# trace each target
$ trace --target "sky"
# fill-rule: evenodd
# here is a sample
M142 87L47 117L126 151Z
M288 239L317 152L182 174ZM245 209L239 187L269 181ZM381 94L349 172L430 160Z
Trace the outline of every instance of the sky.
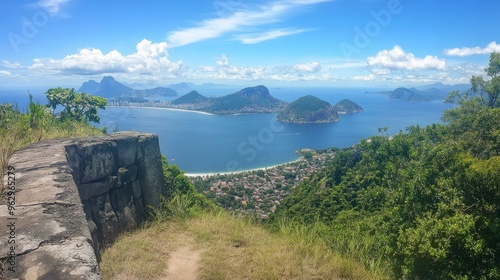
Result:
M500 52L500 30L499 25L500 1L494 0L271 0L201 0L191 1L141 0L0 0L0 88L18 87L69 86L76 87L91 79L99 81L105 76L112 76L121 82L147 87L167 85L182 82L228 84L251 86L260 84L278 86L350 86L354 87L423 85L440 82L447 84L468 83L471 75L484 75L491 51Z

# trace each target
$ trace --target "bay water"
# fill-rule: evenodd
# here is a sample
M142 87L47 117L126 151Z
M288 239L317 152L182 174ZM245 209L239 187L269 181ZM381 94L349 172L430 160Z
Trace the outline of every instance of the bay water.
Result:
M341 115L339 122L320 124L291 124L277 122L275 114L249 114L220 116L201 113L157 108L111 107L100 111L101 122L98 127L108 127L108 132L115 130L125 131L129 130L154 133L159 135L161 153L165 155L170 163L176 164L188 173L221 173L253 169L277 165L298 159L299 155L294 152L302 148L321 149L332 147L345 148L379 133L377 129L387 127L389 135L404 131L408 126L415 125L425 126L434 123L439 123L443 112L453 106L440 101L426 102L414 102L391 100L384 95L365 92L374 90L358 88L270 88L271 95L290 103L302 96L310 94L334 104L344 98L350 99L360 105L365 110L361 113ZM17 101L21 108L26 106L27 97L15 98L3 90L0 94L0 103ZM46 103L40 93L33 94L40 102ZM210 94L199 91L204 95Z

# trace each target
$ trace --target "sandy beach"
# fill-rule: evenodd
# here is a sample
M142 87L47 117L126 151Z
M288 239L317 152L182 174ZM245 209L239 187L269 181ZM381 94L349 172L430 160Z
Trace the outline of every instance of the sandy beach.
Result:
M303 157L299 157L298 159L292 161L279 164L275 165L258 168L253 169L241 170L227 172L223 172L203 173L187 173L183 174L188 177L207 176L211 176L219 174L220 175L235 174L249 172L261 170L265 170L275 168L280 166L284 166L290 164L298 162L304 159Z
M105 107L113 107L120 108L124 107L133 108L138 108L157 109L170 110L177 111L188 112L201 114L208 115L215 115L207 112L193 110L181 109L165 107L144 106L113 106L109 105Z

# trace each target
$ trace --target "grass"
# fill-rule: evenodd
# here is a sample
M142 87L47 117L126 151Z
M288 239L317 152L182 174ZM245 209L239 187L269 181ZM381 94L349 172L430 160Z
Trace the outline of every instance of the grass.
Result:
M222 210L215 210L202 213L190 218L156 222L152 223L133 233L128 233L122 236L110 247L103 252L101 267L104 279L162 279L165 275L169 255L176 249L187 242L190 247L201 252L201 257L199 275L199 279L384 279L383 275L365 270L363 265L336 255L319 239L315 239L306 230L286 229L274 233L249 218L236 217Z
M40 141L49 139L73 137L83 137L102 134L102 131L87 124L71 121L67 121L63 122L56 119L49 113L42 114L34 120L29 114L15 113L10 112L4 115L0 114L0 167L3 175L10 158L14 152L21 148ZM3 193L3 180L0 180L0 194Z

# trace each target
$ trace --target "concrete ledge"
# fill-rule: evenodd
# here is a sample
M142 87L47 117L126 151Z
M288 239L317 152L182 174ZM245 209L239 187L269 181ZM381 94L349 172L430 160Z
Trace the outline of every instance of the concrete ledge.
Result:
M133 132L122 132L113 134L79 139L59 139L39 142L17 151L11 158L8 164L14 168L11 174L5 174L4 179L6 187L11 181L12 191L6 190L5 197L0 204L0 279L101 279L99 264L101 249L112 243L121 232L137 228L148 218L147 213L148 206L158 207L160 200L160 196L166 193L162 172L160 149L157 135Z

